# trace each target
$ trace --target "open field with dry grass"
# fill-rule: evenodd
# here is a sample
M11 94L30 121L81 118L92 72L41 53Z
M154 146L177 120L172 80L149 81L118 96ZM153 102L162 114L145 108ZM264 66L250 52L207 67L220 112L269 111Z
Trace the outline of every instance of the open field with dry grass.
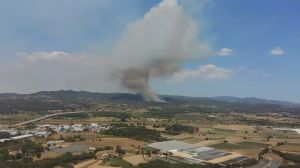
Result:
M103 165L102 161L93 159L85 161L79 163L74 166L74 168L118 168L120 167L115 167L111 166Z
M123 147L121 148L129 149L127 150L133 149L136 147L141 146L141 147L148 143L141 141L139 141L127 138L112 137L108 137L106 138L100 138L96 141L92 140L81 141L79 142L75 142L75 144L82 144L87 145L93 147L101 147L110 146L115 147L119 145Z
M143 155L131 155L123 157L124 160L132 164L132 165L136 165L135 166L139 164L140 163L146 163L145 159L144 159Z
M277 146L273 148L280 151L291 152L299 152L300 154L300 144L299 146L297 145L292 145L286 144L288 145Z

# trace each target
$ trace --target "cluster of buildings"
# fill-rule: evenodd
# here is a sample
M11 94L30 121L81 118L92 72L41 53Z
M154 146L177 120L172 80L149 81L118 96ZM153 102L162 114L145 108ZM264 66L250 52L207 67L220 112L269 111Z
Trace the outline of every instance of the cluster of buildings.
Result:
M47 124L41 125L37 125L37 127L32 130L26 130L8 129L4 129L0 130L0 132L5 132L9 134L10 136L11 137L7 138L0 139L0 142L4 142L9 141L24 139L35 137L48 137L55 132L80 132L87 131L100 132L112 128L110 125L106 124L97 124L93 123L89 125L80 124L64 125L51 125Z
M80 124L64 125L51 125L47 124L43 125L38 125L36 129L43 130L49 129L47 130L53 130L57 132L81 132L86 131L99 132L113 128L110 125L106 124L99 124L93 123L89 125Z
M18 140L31 138L34 136L31 134L27 134L23 135L13 136L12 137L0 139L0 142L5 142Z
M169 154L167 155L162 155L158 157L161 157L156 159L162 159L174 163L179 162L191 164L202 164L200 163L209 164L213 164L226 165L245 161L252 158L250 158L245 156L237 153L226 152L209 147L203 147L196 145L174 140L170 141L166 141L162 142L152 143L146 146L151 150L159 150L161 154L162 153Z

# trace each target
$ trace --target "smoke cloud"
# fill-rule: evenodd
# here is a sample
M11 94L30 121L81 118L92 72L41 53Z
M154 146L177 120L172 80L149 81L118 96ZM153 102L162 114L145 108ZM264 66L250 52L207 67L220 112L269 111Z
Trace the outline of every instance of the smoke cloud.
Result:
M159 5L153 8L141 19L129 25L123 33L114 51L112 59L120 61L119 63L113 65L116 65L120 66L114 71L114 75L118 76L121 86L132 92L142 93L147 101L162 101L159 98L151 88L149 82L150 78L157 78L170 75L180 70L181 64L190 59L197 59L205 57L210 53L209 47L204 43L199 40L199 29L197 24L189 15L185 13L181 5L175 0L163 0Z
M184 10L183 6L175 0L163 0L161 3L151 9L140 19L133 22L126 27L119 38L112 40L117 42L113 44L109 42L104 41L100 44L96 44L80 53L71 53L63 51L49 51L29 52L20 53L19 58L14 61L8 62L0 61L0 91L8 92L21 92L25 93L43 90L57 90L62 89L83 90L107 92L120 92L120 89L144 95L145 99L149 101L162 101L150 87L151 80L155 78L164 78L169 76L173 76L175 72L182 72L181 67L184 62L205 57L210 54L210 50L208 46L200 40L200 35L199 31L201 26L192 19ZM97 50L93 50L96 45Z

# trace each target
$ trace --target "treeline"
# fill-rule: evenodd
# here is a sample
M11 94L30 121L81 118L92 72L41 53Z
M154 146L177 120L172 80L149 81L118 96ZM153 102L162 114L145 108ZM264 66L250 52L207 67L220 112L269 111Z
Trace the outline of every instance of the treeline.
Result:
M9 138L10 138L10 134L6 132L1 132L0 130L0 139Z
M22 99L13 99L15 100L7 99L3 99L5 100L0 100L0 113L6 113L10 114L13 113L17 113L21 111L40 111L45 112L49 110L64 110L72 108L67 105L59 102L41 101L37 99L28 99L30 100Z
M67 114L59 116L55 116L54 118L68 118L81 119L85 119L91 117L112 117L120 119L122 121L126 121L126 120L131 118L131 114L126 112L95 112L91 113L81 113Z
M296 163L300 163L300 154L295 153L291 153L283 152L273 149L272 148L272 152L279 155L281 157L285 160L292 161Z
M187 109L183 107L179 107L179 106L177 107L165 107L161 109L154 109L148 108L149 113L147 113L148 115L148 117L153 117L164 118L168 118L173 117L177 114L179 114L187 112Z
M93 152L87 153L85 152L79 155L72 155L72 153L68 152L61 156L54 158L45 159L34 161L33 160L29 158L25 158L21 160L15 161L3 161L5 160L0 161L0 167L3 168L52 168L57 166L68 167L73 167L73 164L77 163L80 161L88 159L91 159L95 157L95 153Z
M34 141L27 140L21 142L18 148L21 149L22 152L19 152L14 155L9 155L9 153L7 147L4 145L1 146L0 151L0 160L6 161L7 160L18 160L24 158L30 158L34 156L35 156L39 158L41 157L42 152L44 152L44 148L41 144L33 142Z
M115 127L111 129L104 131L103 134L116 136L132 138L137 140L148 141L159 141L164 139L161 136L160 132L159 132L155 130L148 129L144 127L140 126L142 127L132 126L133 125L126 127Z
M52 117L58 119L59 119L63 117L64 118L71 118L80 119L84 119L89 118L89 114L87 113L72 113L74 114L71 113L69 114L68 114L57 116Z
M94 115L92 116L97 117L112 117L122 119L120 120L124 121L131 118L131 114L126 112L96 112L92 114Z
M175 133L183 133L181 132L190 133L195 133L199 132L199 128L197 127L188 126L184 125L177 124L173 124L173 125L166 126L166 131Z

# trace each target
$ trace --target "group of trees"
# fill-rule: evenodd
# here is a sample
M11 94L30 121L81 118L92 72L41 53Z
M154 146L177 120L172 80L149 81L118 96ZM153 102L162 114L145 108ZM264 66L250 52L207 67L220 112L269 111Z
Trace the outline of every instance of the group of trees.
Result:
M272 148L272 152L277 154L285 160L292 161L296 163L300 163L300 154L294 153L283 152L273 149Z
M272 149L272 152L276 154L277 154L284 159L283 164L279 167L282 168L299 168L300 166L300 154L294 153L282 152L278 150ZM287 161L289 162L286 162Z
M17 149L14 154L9 154L8 149L4 146L3 145L0 149L0 160L5 161L9 160L11 161L15 160L19 160L23 158L31 158L34 156L39 157L37 158L41 157L42 152L44 152L44 148L41 144L34 142L30 140L26 140L21 142L16 146L15 147L21 150L18 151Z
M104 146L106 147L101 148L103 147L96 148L96 150L94 152L96 153L100 151L112 150L114 148L110 146Z
M69 118L80 119L84 119L89 118L89 114L87 113L72 113L74 114L71 113L69 114L67 114L59 116L55 116L54 118L63 118L61 117L65 118Z
M9 159L9 153L7 149L5 148L1 148L0 151L0 162L3 161L5 161Z
M65 140L67 142L74 142L79 141L83 141L86 139L81 135L76 135L72 136L68 136L64 138L64 137L59 138L62 140Z
M23 155L35 156L40 157L42 152L44 152L44 147L40 144L37 143L30 140L25 140L27 141L24 141L21 148Z
M126 112L96 112L92 114L94 115L92 116L99 117L112 117L121 119L121 121L125 121L131 118L131 114Z
M43 159L35 161L32 160L32 158L23 158L22 160L18 161L0 161L0 167L7 168L51 168L61 165L59 166L66 167L73 167L72 165L86 159L91 159L95 157L95 153L93 152L87 153L85 152L79 155L73 155L72 153L68 152L56 158Z
M174 125L166 126L166 131L171 132L180 133L184 132L189 133L195 133L199 132L199 128L197 127L188 126L184 125L176 124L172 124Z
M269 148L265 148L258 153L258 158L261 159L262 159L263 155L269 152Z
M0 139L10 138L10 134L6 132L1 132L0 130Z
M122 148L121 146L117 146L116 149L116 153L118 153L120 155L125 155L126 153L127 152L123 149Z
M133 126L129 126L127 127L121 127L117 128L115 127L111 129L104 131L103 134L117 136L126 137L135 139L145 141L158 141L163 140L161 136L160 132L159 132L155 130L148 129L142 126L141 127Z

